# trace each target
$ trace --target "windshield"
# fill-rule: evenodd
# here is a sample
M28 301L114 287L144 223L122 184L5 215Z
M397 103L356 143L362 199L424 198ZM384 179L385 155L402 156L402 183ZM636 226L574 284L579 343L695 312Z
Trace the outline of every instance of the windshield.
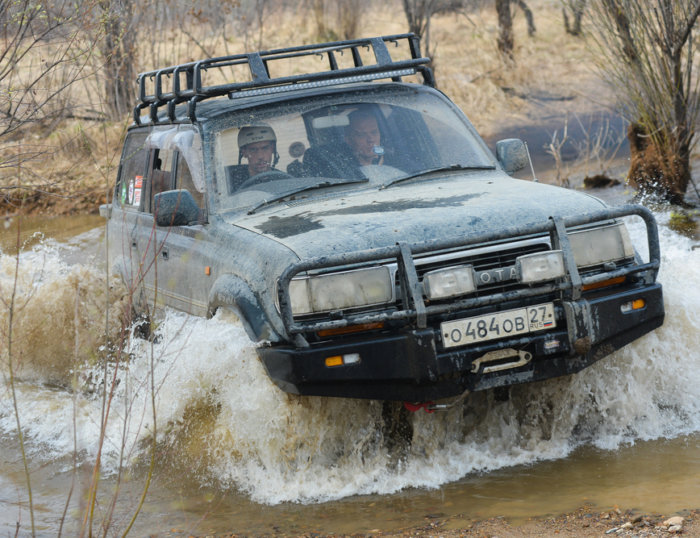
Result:
M386 186L431 170L473 168L493 168L494 163L483 143L460 114L442 98L427 92L385 92L356 93L275 105L238 113L215 136L216 166L219 206L223 210L253 208L296 195L307 197L328 193L328 189L341 190Z

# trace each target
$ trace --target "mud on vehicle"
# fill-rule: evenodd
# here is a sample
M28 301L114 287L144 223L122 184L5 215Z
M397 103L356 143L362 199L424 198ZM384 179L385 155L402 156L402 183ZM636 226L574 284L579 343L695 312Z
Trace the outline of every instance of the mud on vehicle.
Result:
M239 315L271 379L283 390L295 394L402 401L420 403L458 397L472 391L536 381L578 372L663 323L662 287L656 282L660 256L656 225L652 214L642 206L610 207L588 194L510 177L528 162L522 140L500 140L493 155L463 113L436 86L416 37L410 34L328 43L207 59L140 74L139 99L124 145L113 201L100 209L108 221L111 258L115 269L134 291L137 309L146 312L161 304L204 317L226 308ZM643 258L633 248L625 221L638 218L647 227ZM276 75L282 63L298 74Z

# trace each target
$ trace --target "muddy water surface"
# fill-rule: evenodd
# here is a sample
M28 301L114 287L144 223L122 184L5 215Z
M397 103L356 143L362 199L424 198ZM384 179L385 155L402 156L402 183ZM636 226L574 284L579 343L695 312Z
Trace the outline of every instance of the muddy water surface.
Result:
M700 299L700 250L693 250L693 241L666 228L669 217L661 212L662 272L667 312L666 325L576 376L513 388L506 402L489 392L471 395L462 408L431 415L422 412L411 416L414 434L411 444L389 450L381 428L382 407L376 403L287 396L270 384L239 322L221 315L207 321L167 311L152 343L135 338L127 341L128 361L100 363L102 332L115 320L121 295L118 284L105 277L100 228L25 247L20 257L20 273L15 275L16 260L4 238L0 260L0 290L5 301L14 288L17 308L14 318L15 394L30 467L36 532L56 535L67 506L62 533L73 536L83 520L85 494L94 461L101 456L102 476L93 529L106 520L113 492L119 490L110 528L124 531L138 505L149 467L154 421L157 441L154 472L147 499L133 529L135 534L176 532L209 533L216 532L275 533L388 531L425 523L426 518L458 516L452 524L498 515L517 520L571 510L587 502L607 509L615 505L666 514L700 505L700 329L697 304ZM4 345L3 384L0 394L0 532L14 534L18 521L24 534L31 526ZM103 444L99 442L105 400L111 402ZM631 222L632 238L640 244L644 227ZM2 309L3 332L8 324L7 308ZM102 398L116 380L110 399Z

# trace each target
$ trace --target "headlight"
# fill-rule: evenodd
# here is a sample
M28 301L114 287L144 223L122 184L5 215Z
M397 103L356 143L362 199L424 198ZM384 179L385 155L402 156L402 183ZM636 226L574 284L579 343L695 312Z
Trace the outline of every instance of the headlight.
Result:
M516 270L522 283L532 283L551 280L564 276L565 272L563 254L561 250L557 250L540 253L535 253L518 257L516 260Z
M393 298L393 286L389 269L385 266L316 276L298 278L291 280L289 289L292 311L297 315L359 307L391 302Z
M607 262L633 258L635 254L628 232L624 224L620 223L615 225L576 232L569 232L568 236L577 266L582 267L597 265Z
M446 298L462 295L472 292L476 289L474 281L474 275L472 266L468 265L440 269L426 273L423 277L423 287L426 297L431 300Z

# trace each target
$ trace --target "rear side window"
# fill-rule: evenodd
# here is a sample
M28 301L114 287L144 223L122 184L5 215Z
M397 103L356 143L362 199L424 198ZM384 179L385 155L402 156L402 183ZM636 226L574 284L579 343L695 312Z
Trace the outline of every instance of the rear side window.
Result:
M119 176L116 187L115 196L116 202L126 208L139 209L143 202L144 184L144 176L146 172L148 161L148 151L145 144L147 135L146 131L128 133L122 156Z

